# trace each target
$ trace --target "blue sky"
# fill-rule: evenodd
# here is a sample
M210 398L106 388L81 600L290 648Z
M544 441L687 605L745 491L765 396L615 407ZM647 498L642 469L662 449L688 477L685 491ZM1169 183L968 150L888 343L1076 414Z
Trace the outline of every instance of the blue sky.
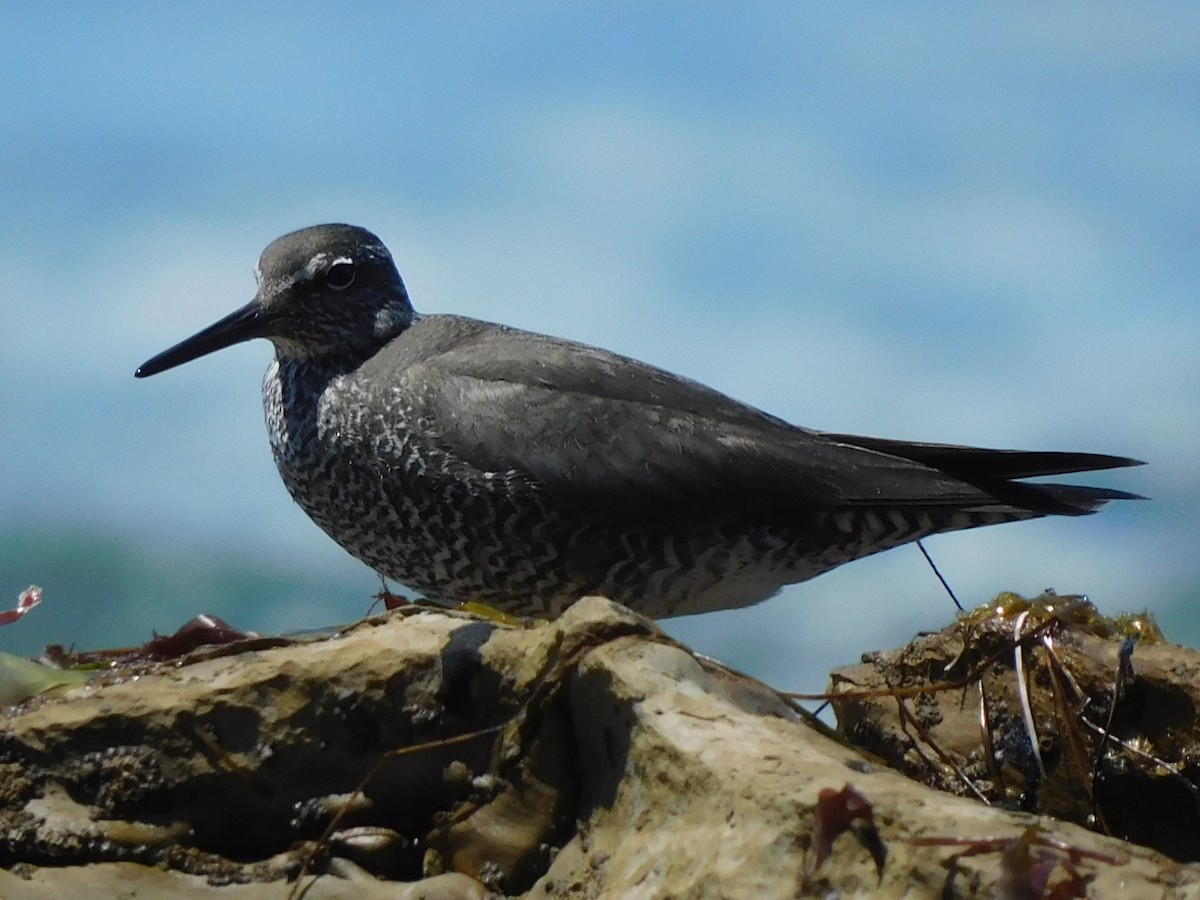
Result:
M277 630L352 619L377 583L293 506L270 462L258 393L269 345L243 345L142 383L131 378L135 365L249 300L258 252L278 234L319 221L348 221L374 229L392 249L418 309L466 314L596 343L698 379L801 425L891 437L1136 455L1152 465L1097 480L1154 497L1082 520L1043 521L935 538L928 545L961 596L974 604L1003 589L1085 591L1105 610L1148 606L1183 628L1200 604L1200 301L1200 10L1192 4L975 7L878 4L848 12L789 4L153 4L7 4L0 40L0 267L5 327L0 333L0 527L84 528L133 541L153 557L250 560L339 584L340 590L237 611L235 624ZM824 669L948 621L948 604L915 548L902 548L801 585L754 609L678 621L673 632L784 686L819 688ZM128 642L171 629L206 606L202 586L184 579L170 595L137 604L117 596L57 599L35 613L65 642L92 643L96 620ZM0 599L53 576L17 565L0 573Z

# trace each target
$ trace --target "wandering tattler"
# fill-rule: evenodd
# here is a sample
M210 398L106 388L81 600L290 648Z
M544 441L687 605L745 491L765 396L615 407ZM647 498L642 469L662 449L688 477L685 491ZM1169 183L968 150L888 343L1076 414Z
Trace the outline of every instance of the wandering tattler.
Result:
M377 236L361 228L335 223L298 230L271 243L259 260L257 295L249 304L140 366L136 376L147 377L244 340L267 337L276 350L262 390L274 461L295 501L342 547L380 573L442 602L480 601L512 614L555 615L581 596L601 593L655 618L746 606L849 561L936 533L1055 514L1088 515L1110 500L1137 496L1106 488L1019 481L1026 478L1137 465L1136 460L1100 454L995 450L834 434L797 427L686 379L601 349L463 317L415 314L392 258Z

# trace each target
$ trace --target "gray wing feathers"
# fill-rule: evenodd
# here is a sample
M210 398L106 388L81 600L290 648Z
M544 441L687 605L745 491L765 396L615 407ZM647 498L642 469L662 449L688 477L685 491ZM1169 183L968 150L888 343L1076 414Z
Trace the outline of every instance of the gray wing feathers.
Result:
M371 364L388 366L418 415L437 427L436 439L448 453L483 471L519 471L558 503L578 513L610 522L628 521L646 527L706 527L753 517L757 521L786 520L814 512L865 506L994 509L1006 506L978 487L911 460L829 439L747 407L697 383L598 349L470 320L441 316L424 319L407 334L398 354L381 353Z

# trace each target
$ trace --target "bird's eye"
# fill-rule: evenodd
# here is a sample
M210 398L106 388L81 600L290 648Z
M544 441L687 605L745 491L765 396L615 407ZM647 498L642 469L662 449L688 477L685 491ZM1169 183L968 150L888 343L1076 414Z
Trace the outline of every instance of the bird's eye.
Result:
M338 262L329 267L326 277L326 283L335 290L343 290L351 286L354 282L356 275L354 264L347 262Z

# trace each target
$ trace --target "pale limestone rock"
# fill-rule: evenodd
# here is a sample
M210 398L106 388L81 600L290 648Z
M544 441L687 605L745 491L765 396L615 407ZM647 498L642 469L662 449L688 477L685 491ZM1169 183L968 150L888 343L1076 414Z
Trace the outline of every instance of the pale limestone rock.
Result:
M457 869L459 874L398 896L471 897L491 889L537 897L643 897L940 896L948 876L943 864L958 848L912 846L911 836L1010 837L1039 820L1054 837L1113 858L1079 862L1093 896L1200 896L1200 869L1051 820L1001 811L920 786L817 733L770 688L696 659L641 618L601 598L574 605L561 619L529 628L503 626L457 613L412 608L353 626L337 636L276 647L232 647L195 654L183 664L153 666L27 703L0 721L0 865L0 897L143 895L161 897L283 897L305 858L320 876L306 898L397 896L397 882ZM869 801L888 857L881 873L856 835L843 833L817 871L811 870L818 794L850 784ZM991 896L1000 874L999 856L963 858L952 896Z

